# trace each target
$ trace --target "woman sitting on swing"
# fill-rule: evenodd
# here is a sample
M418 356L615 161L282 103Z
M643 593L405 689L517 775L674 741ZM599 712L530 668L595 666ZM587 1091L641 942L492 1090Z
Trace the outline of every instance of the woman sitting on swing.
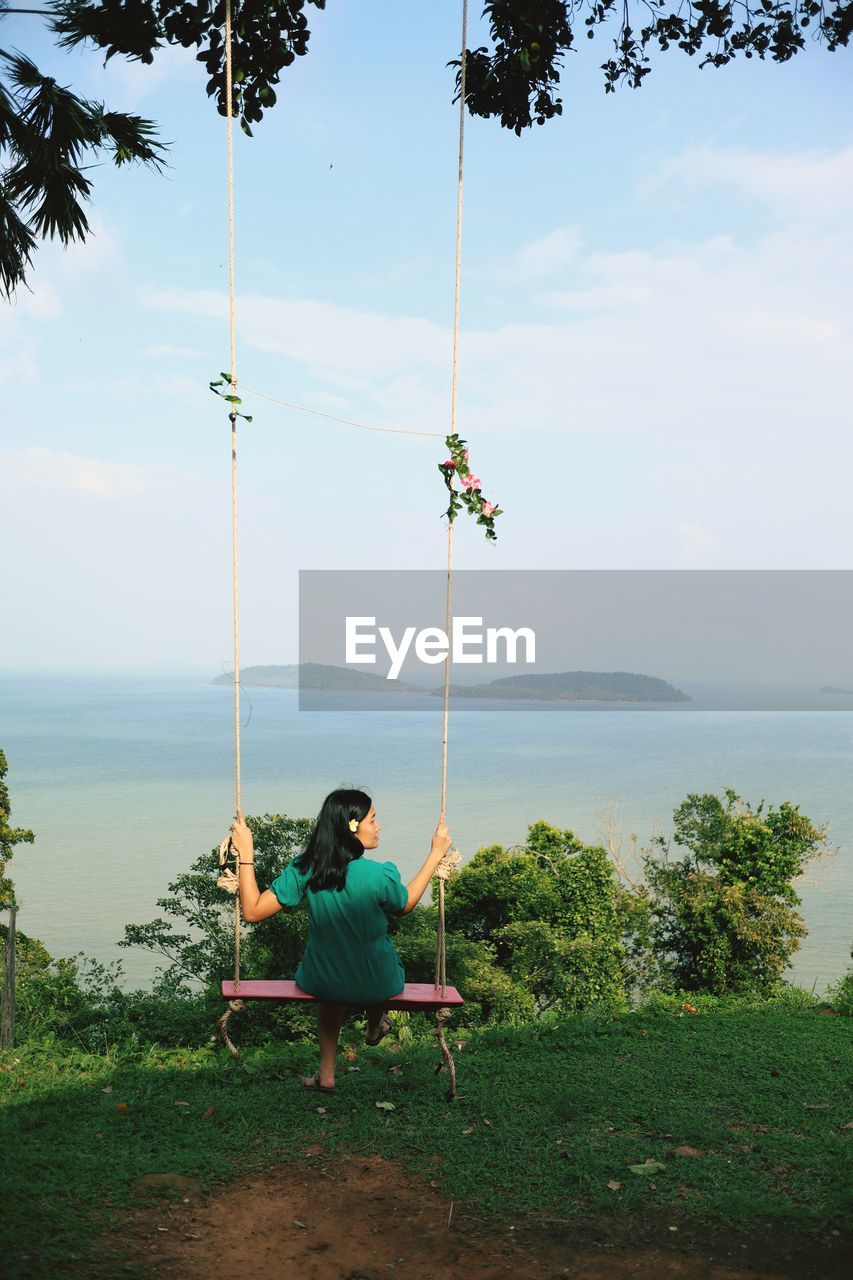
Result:
M304 852L293 859L265 892L259 891L255 878L253 837L240 811L232 827L232 845L238 854L239 889L242 914L247 923L261 921L307 897L310 920L309 944L294 978L300 988L318 999L320 1070L301 1081L305 1087L328 1092L334 1089L336 1055L341 1027L350 1007L367 1009L366 1043L376 1045L392 1028L384 1004L404 989L404 970L388 933L388 916L409 913L419 901L452 843L446 825L440 821L433 836L429 855L406 887L395 864L364 859L364 851L378 848L380 827L370 796L359 790L336 790L326 797Z

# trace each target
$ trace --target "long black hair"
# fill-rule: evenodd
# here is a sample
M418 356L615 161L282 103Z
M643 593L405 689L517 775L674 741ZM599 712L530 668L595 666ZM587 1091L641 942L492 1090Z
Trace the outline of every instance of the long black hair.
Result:
M299 870L312 872L308 887L314 890L332 889L339 891L345 888L347 865L364 854L364 847L350 828L351 821L361 822L369 813L372 802L367 793L354 789L338 789L329 794L324 801L305 849L295 860Z

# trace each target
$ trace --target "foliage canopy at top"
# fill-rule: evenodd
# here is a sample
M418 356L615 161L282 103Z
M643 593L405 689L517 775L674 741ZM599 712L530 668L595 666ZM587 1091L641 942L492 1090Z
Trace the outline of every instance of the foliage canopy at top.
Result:
M651 70L649 51L679 48L690 56L700 55L700 66L723 66L739 54L785 63L812 39L832 52L848 44L853 30L853 0L686 0L511 0L486 0L483 11L489 22L491 45L467 51L466 100L472 114L496 118L520 135L525 128L562 113L558 92L565 54L573 50L580 35L592 39L600 26L613 32L613 53L602 65L607 92L622 82L638 88ZM88 41L105 50L108 58L117 54L150 63L156 50L166 42L196 49L209 74L208 91L225 113L224 0L184 3L180 0L54 0L54 26L63 44L71 46ZM307 51L310 34L303 0L234 0L234 107L247 131L276 100L275 88L282 71ZM306 0L316 8L325 9L325 0Z
M611 31L613 50L602 66L607 92L623 82L638 88L651 70L650 51L678 48L704 65L723 66L738 55L786 62L811 40L832 51L848 45L853 29L853 0L605 0L485 0L491 44L466 51L466 105L472 114L495 118L518 134L563 112L559 90L565 55L575 49L578 36L593 38L599 26ZM89 230L83 207L91 190L83 158L107 150L119 165L135 160L157 168L164 156L152 122L84 101L46 76L24 55L0 50L0 292L9 296L24 281L38 239L58 236L64 243L85 237ZM207 92L226 113L224 0L49 0L44 13L62 48L91 44L106 54L151 63L157 50L168 43L194 50L208 72ZM233 0L233 109L246 133L274 103L282 72L308 50L310 32L305 12L309 4L324 10L326 0ZM458 90L462 62L455 60ZM0 18L9 5L0 0Z

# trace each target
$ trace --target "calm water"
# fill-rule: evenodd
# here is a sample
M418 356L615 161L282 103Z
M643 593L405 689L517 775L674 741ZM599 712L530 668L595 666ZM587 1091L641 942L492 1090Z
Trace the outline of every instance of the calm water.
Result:
M120 958L132 984L147 982L157 962L147 955L115 948L124 923L152 920L169 881L226 834L234 806L231 691L199 679L40 679L0 678L0 743L8 758L13 823L35 829L36 845L19 847L11 868L22 904L19 926L59 956L83 951L104 961ZM690 792L732 787L752 802L793 800L813 821L827 823L836 855L815 865L801 891L809 935L790 972L794 981L820 989L846 969L850 950L853 877L853 712L815 712L579 710L545 705L525 712L454 710L451 728L448 822L465 856L484 843L516 844L537 818L572 829L587 842L603 840L608 820L622 835L626 855L634 832L643 845L653 834L670 832L672 809ZM360 785L372 793L383 828L381 853L411 873L425 854L438 810L441 724L435 715L380 710L359 714L300 714L292 691L253 689L244 692L243 807L249 813L281 812L313 817L327 791L338 785Z

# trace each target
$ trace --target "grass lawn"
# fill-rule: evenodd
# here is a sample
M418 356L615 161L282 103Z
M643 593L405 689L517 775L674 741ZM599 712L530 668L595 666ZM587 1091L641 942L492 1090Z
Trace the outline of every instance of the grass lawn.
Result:
M0 1244L6 1277L39 1277L76 1258L82 1276L91 1240L132 1200L131 1181L145 1173L168 1172L197 1176L207 1189L263 1166L295 1160L307 1142L331 1152L368 1151L397 1160L459 1200L473 1202L486 1212L540 1211L563 1219L612 1214L625 1218L663 1211L753 1231L775 1223L820 1236L850 1228L851 1087L851 1020L770 1005L688 1013L640 1011L619 1016L577 1016L552 1026L488 1030L471 1037L457 1056L459 1097L449 1105L432 1043L406 1035L341 1061L336 1094L317 1096L299 1088L297 1077L315 1067L315 1048L308 1043L245 1050L239 1066L221 1049L121 1051L103 1057L84 1054L65 1041L28 1045L0 1054L0 1183L5 1191ZM232 1032L246 1046L251 1023L238 1021Z

